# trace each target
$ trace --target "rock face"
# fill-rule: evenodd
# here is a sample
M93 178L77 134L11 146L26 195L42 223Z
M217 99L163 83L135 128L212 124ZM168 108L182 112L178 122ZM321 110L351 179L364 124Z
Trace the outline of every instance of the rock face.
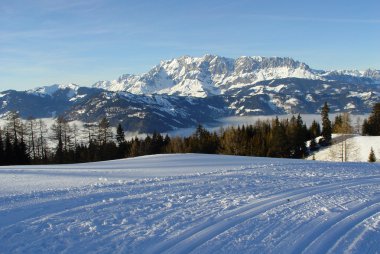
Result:
M314 70L304 63L289 58L269 57L242 57L235 59L209 55L197 58L186 56L162 62L145 74L139 75L126 74L114 81L99 81L91 87L80 87L74 84L45 86L26 91L18 91L10 90L0 93L0 114L5 114L10 111L18 111L22 117L49 117L62 114L71 119L87 121L96 121L106 115L114 125L120 121L128 130L153 131L164 131L213 121L220 117L235 115L261 115L295 113L317 113L325 100L329 103L333 112L369 113L374 103L380 101L380 70L352 71L332 71Z

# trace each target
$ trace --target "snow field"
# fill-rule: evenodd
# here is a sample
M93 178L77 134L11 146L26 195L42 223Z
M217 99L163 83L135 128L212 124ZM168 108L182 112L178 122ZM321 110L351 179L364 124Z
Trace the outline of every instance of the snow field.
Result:
M2 253L82 253L86 252L105 253L300 253L380 253L380 165L364 163L340 163L212 155L187 154L147 156L130 159L105 162L58 166L0 167L0 244Z
M347 161L356 162L367 162L370 154L371 146L373 149L378 162L380 159L380 136L362 136L358 135L350 138L346 140ZM344 152L342 149L342 144L343 143L339 142L329 147L324 148L314 153L315 160L328 161L341 161L341 157ZM313 155L308 157L309 160L313 158Z

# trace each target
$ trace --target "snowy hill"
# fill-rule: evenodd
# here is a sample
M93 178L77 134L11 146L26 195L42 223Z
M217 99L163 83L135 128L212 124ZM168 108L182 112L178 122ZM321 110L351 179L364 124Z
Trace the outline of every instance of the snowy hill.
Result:
M342 146L342 142L338 142L330 147L321 150L316 152L314 156L316 160L327 161L342 161L342 153L346 153L347 161L356 162L367 162L368 160L371 148L372 147L375 153L376 158L380 161L380 136L355 136L346 140L346 144ZM313 156L312 155L307 158L312 160Z
M380 164L316 162L312 161L207 155L186 154L148 156L123 160L73 165L27 166L0 167L0 237L1 253L59 253L87 253L256 253L379 253L380 247Z

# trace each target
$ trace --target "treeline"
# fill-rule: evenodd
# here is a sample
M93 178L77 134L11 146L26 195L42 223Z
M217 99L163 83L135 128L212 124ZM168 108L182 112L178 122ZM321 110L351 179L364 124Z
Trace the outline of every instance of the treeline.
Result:
M0 129L0 165L29 164L30 162L30 158L27 144L25 139L26 135L26 125L23 124L17 114L13 113L9 115L7 124L4 129Z
M54 123L49 129L43 120L29 119L23 122L16 113L10 113L7 123L0 131L0 165L25 164L80 163L164 153L194 153L225 154L249 156L265 156L287 158L302 158L308 155L306 140L312 140L311 149L318 147L314 139L323 133L319 124L315 120L309 128L304 124L300 115L294 116L290 119L280 120L276 118L270 121L259 121L251 125L221 129L217 132L211 132L199 125L193 134L187 137L171 137L158 133L154 133L143 138L134 138L130 140L126 140L124 131L121 125L117 126L116 133L113 132L108 120L104 118L96 124L86 124L83 129L79 129L77 125L70 123L63 117L57 117ZM319 144L323 144L328 141L322 138Z
M143 139L135 138L129 141L126 140L124 130L119 123L115 134L113 131L107 119L105 118L95 124L85 124L81 130L76 124L68 122L64 117L57 117L54 123L48 128L46 123L41 119L36 120L32 118L22 121L17 113L11 112L8 117L6 124L0 130L0 165L52 164L93 162L97 161L117 159L128 157L132 157L141 155L163 153L170 140L168 136L163 137L161 134L155 133Z
M193 134L187 137L170 137L156 132L143 138L137 137L127 140L122 126L118 124L115 134L106 117L94 124L86 124L80 129L76 124L68 122L64 117L57 117L52 125L48 128L46 123L41 119L35 119L21 120L17 113L10 113L6 123L0 130L0 165L28 164L75 163L90 162L164 153L197 153L220 154L250 156L264 156L284 158L303 158L320 147L331 145L333 133L349 134L354 132L358 133L360 128L355 131L351 124L350 116L346 113L336 116L333 124L329 119L329 106L325 103L321 111L321 126L315 120L308 128L300 115L282 120L278 118L264 121L258 121L252 125L245 125L237 127L229 127L216 132L212 132L199 125ZM363 124L361 132L365 135L380 135L380 102L374 106L372 114ZM306 146L307 141L311 142Z
M257 121L254 125L250 125L238 127L230 127L225 129L221 129L219 133L211 132L199 125L194 134L189 137L181 138L177 137L172 139L167 148L167 152L172 153L215 153L232 155L253 156L265 156L287 158L302 158L306 156L308 152L306 148L306 141L316 137L320 132L320 127L316 122L313 126L313 130L307 128L303 122L301 116L296 117L294 116L289 120L280 120L277 118L271 121Z

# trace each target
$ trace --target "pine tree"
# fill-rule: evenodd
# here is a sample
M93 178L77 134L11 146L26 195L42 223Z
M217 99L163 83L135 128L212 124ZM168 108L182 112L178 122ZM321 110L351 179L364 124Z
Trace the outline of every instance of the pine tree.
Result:
M121 144L125 142L125 133L121 124L120 122L117 127L116 136L117 143L118 143L120 147L120 143Z
M130 152L130 156L133 157L139 156L142 155L141 152L141 144L140 140L136 137L132 141Z
M376 103L373 108L371 115L369 116L368 120L365 120L363 124L363 135L369 135L373 136L380 135L380 103Z
M151 152L153 154L158 154L162 152L163 150L164 145L164 141L163 136L159 133L155 131L154 131L152 135Z
M269 148L267 156L272 157L286 158L290 157L290 142L286 133L285 127L285 123L280 123L280 122L277 116L276 118L273 122L272 127L272 129L270 133L270 139Z
M63 162L64 164L64 157L63 144L62 139L59 139L58 142L56 150L54 159L56 163L62 164Z
M293 116L292 117L288 123L287 128L287 137L289 141L290 157L295 158L303 158L306 154L307 149L306 148L307 133L307 129L305 125L304 126L302 118L299 114L297 117Z
M310 127L309 132L310 137L309 138L311 139L319 137L321 134L320 124L314 120L313 121Z
M65 149L66 149L64 145L66 140L64 132L65 132L65 126L67 123L66 119L62 116L60 116L56 118L55 122L51 127L52 133L53 131L52 139L57 142L57 145L54 157L54 161L57 163L65 163Z
M26 145L24 141L25 133L25 127L23 123L20 118L19 114L16 112L12 112L8 115L7 122L7 135L11 144L11 149L8 149L8 152L12 150L12 157L7 158L9 164L25 164L29 163L29 158Z
M332 129L331 122L329 119L329 107L326 101L324 105L322 108L321 114L322 124L322 130L323 144L326 145L330 145L331 143L332 133Z
M368 162L376 162L376 157L373 149L371 146L370 154L369 155Z
M27 146L25 142L24 143L24 138L22 134L21 137L21 138L18 144L17 143L18 149L18 153L17 157L19 162L18 164L25 165L25 164L29 164L30 160L29 155L27 150Z
M371 133L370 126L367 119L364 119L362 126L362 135L369 135L370 131Z
M116 140L118 144L117 153L117 158L124 158L127 154L127 143L125 139L125 133L123 128L121 124L119 123L117 127L116 136Z
M206 129L201 125L198 125L198 126L194 134L189 138L189 142L190 152L199 153L204 153L211 154L216 153L216 152L218 148L218 142L214 139L212 134Z
M164 148L163 151L165 152L167 146L170 144L171 140L168 134L166 134L163 141Z
M8 129L5 134L5 140L4 157L4 164L7 165L11 165L16 163L15 157L14 148L11 142L11 136L9 132L8 133Z
M267 121L257 121L253 127L254 135L252 138L251 143L252 141L251 150L251 154L255 156L267 156L270 145L270 141L272 129L272 128L270 123L268 119Z

